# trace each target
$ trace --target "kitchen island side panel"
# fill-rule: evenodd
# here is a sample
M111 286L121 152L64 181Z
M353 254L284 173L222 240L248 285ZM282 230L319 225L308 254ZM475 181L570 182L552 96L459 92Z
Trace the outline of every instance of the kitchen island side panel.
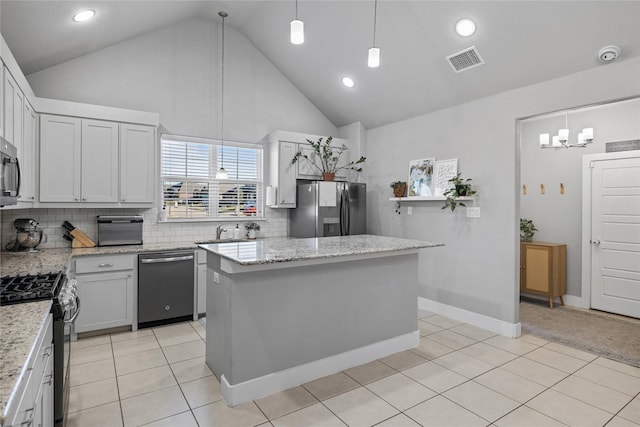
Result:
M317 265L291 266L265 271L232 274L220 272L220 285L210 284L220 288L220 292L215 291L206 295L221 301L210 301L212 312L207 309L207 327L212 317L214 330L227 329L226 334L222 331L207 333L207 361L218 378L222 373L231 385L236 384L413 332L417 330L417 253L371 259L364 259Z
M215 283L213 271L220 271L220 256L210 253L207 254L206 297L206 343L211 343L206 345L206 363L212 370L215 375L219 380L222 374L229 371L231 366L230 347L231 315L229 315L230 311L230 286L222 284Z

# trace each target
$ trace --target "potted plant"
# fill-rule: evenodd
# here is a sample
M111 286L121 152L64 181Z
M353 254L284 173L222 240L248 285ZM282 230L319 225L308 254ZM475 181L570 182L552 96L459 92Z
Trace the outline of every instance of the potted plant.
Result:
M532 220L525 218L520 218L520 240L526 242L532 241L534 234L538 230L535 226Z
M394 197L404 197L406 193L407 185L408 184L404 181L395 181L390 184L390 187L393 189Z
M461 197L468 197L477 193L472 188L470 182L472 179L461 179L461 173L457 173L456 176L448 180L451 185L451 187L442 194L446 197L445 205L441 208L443 209L450 208L453 212L457 205L466 206L464 203L458 200Z
M260 225L254 222L248 222L246 223L245 224L245 228L247 231L247 237L250 239L256 239L256 232L260 230Z
M310 157L299 150L293 158L291 163L294 164L303 158L309 161L315 168L319 170L323 177L323 180L329 181L333 181L336 172L343 169L348 169L361 172L363 167L357 166L365 162L366 157L362 156L357 160L339 166L339 161L341 156L348 148L343 144L339 147L334 147L331 145L333 138L330 136L326 138L320 137L317 141L307 140L314 152L315 156Z

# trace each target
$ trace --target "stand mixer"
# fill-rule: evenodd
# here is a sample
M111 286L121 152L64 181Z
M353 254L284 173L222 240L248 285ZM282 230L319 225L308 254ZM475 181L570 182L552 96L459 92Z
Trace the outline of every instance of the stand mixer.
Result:
M16 239L8 244L5 248L9 251L20 252L38 252L37 247L40 243L46 242L47 238L46 234L42 230L37 227L38 223L36 220L28 218L19 218L14 221L14 226L16 229Z

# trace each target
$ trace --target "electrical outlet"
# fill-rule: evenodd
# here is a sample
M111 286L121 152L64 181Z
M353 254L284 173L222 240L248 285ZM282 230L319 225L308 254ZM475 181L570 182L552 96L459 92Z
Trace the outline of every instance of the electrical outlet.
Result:
M214 272L213 275L213 279L214 283L219 284L220 281L219 274L218 272Z
M407 208L407 213L408 215L412 215L412 208L413 207L409 206Z
M472 218L479 218L480 216L480 207L467 207L466 210L466 216Z

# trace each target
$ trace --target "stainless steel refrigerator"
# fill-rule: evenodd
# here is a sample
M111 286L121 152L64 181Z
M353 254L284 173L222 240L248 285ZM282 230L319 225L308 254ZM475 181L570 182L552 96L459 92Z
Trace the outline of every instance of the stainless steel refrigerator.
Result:
M306 183L301 183L297 185L296 203L297 207L289 210L289 236L294 237L319 237L364 234L366 233L366 184L360 183L314 181Z

